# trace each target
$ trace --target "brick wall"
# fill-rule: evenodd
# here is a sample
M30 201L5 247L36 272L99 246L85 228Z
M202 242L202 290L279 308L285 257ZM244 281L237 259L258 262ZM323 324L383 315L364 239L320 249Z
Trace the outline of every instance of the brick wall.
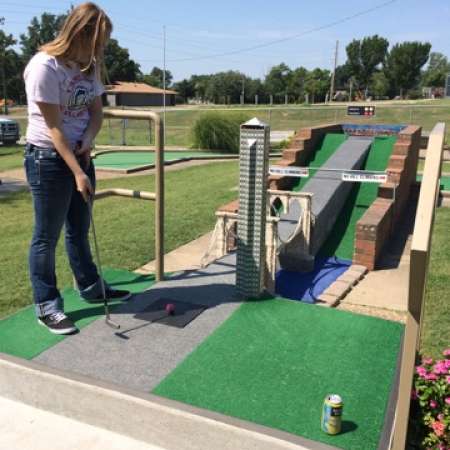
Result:
M374 270L378 259L384 246L395 230L409 199L411 190L416 180L417 165L421 143L421 127L410 125L399 134L387 167L388 177L388 182L379 186L377 198L357 223L355 241L353 263L366 266L369 270Z
M301 165L305 163L316 149L327 133L337 133L342 132L342 126L339 124L326 124L320 126L301 128L294 136L290 142L289 146L284 150L281 159L274 163L274 165L287 166ZM296 179L291 177L275 176L269 176L269 189L290 190ZM218 211L227 212L238 212L238 201L235 200L225 205L219 207Z

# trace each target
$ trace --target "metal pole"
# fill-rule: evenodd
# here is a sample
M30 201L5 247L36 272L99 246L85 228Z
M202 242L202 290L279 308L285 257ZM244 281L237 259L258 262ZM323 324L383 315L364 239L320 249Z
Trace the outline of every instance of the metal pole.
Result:
M7 115L8 113L7 97L6 78L6 68L5 70L6 62L6 45L4 45L2 51L3 49L2 66L2 80L3 88L4 110L4 114ZM3 25L5 21L5 17L0 17L0 25Z
M163 29L163 117L164 125L166 122L166 27L164 24ZM163 127L164 139L164 143L166 139L165 131L165 127Z
M335 87L335 78L337 65L338 59L338 54L339 42L337 39L336 44L335 54L334 63L334 69L332 75L331 81L330 92L329 101L332 102L333 100L334 93Z
M164 121L159 120L155 120L155 141L156 159L155 188L156 199L155 210L155 248L156 264L155 271L156 281L160 281L164 280L164 141Z

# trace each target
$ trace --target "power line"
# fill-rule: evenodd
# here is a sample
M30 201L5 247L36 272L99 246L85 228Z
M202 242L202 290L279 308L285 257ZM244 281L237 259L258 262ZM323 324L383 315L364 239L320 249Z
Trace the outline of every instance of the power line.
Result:
M330 28L343 23L378 10L396 2L397 0L389 0L374 7L364 10L343 18L321 26L315 27L298 34L287 37L274 40L265 43L234 50L232 51L208 55L200 58L187 58L176 60L171 60L170 62L188 61L200 59L208 59L213 58L233 55L242 53L262 48L289 41L290 40L294 40L312 33Z

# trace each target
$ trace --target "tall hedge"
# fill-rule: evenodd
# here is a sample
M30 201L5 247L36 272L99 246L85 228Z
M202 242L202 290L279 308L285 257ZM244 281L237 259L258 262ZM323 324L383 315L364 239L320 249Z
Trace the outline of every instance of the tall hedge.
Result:
M228 153L239 153L239 141L240 125L250 119L249 116L243 113L227 112L216 112L212 111L201 115L194 124L192 130L192 141L194 147L204 150L218 151Z

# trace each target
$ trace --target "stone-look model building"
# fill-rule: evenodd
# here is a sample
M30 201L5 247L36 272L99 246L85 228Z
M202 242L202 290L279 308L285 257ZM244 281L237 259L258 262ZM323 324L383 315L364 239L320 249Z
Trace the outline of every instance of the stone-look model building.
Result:
M236 287L239 294L247 298L258 298L264 290L265 266L265 240L268 162L270 137L270 127L266 124L255 118L241 125L240 138L240 166L237 256L236 279Z
M105 86L105 91L104 104L110 106L155 106L162 107L163 103L164 90L156 87L151 86L145 83L125 82L116 82L115 84ZM176 91L166 89L166 106L175 106Z

